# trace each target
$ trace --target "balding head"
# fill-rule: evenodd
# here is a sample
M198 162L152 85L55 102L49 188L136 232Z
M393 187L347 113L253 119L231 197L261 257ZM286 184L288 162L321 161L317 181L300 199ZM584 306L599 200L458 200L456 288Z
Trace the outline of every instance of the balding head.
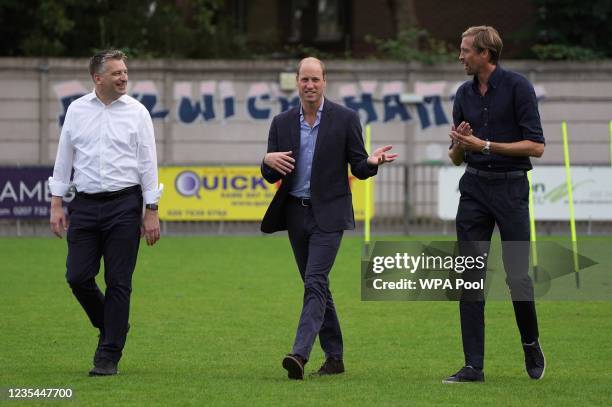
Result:
M320 60L316 58L312 57L307 57L300 60L300 61L297 66L296 75L296 77L299 77L300 71L302 67L302 66L306 66L310 67L318 65L320 68L322 76L325 80L326 74L326 69L324 63Z

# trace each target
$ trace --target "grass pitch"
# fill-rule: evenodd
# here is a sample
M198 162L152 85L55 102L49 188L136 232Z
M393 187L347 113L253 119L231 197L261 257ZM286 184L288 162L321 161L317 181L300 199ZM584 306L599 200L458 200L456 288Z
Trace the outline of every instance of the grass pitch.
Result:
M131 326L118 377L92 378L87 376L98 337L64 280L66 240L36 238L0 239L0 388L72 387L76 405L480 405L608 405L612 404L612 302L539 302L538 309L542 345L548 361L545 379L531 382L524 371L522 350L510 302L488 302L486 314L486 383L473 385L443 385L440 380L463 366L457 303L427 302L360 302L360 238L346 236L331 274L331 285L344 333L346 374L338 376L290 382L281 366L282 356L291 349L302 300L302 286L286 237L164 237L153 249L142 244L133 284ZM306 372L317 370L324 356L316 344Z

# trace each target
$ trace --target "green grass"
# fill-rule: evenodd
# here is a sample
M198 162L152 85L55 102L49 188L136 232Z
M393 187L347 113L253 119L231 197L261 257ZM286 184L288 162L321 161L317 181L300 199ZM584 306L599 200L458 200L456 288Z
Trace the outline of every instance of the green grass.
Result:
M610 405L612 401L612 302L540 302L538 306L541 340L548 362L545 380L531 382L524 371L520 341L510 302L487 303L486 383L481 385L442 385L440 380L463 365L457 303L434 302L360 302L360 238L345 237L330 278L344 334L346 375L290 382L280 365L283 355L291 349L302 300L302 287L286 237L165 237L153 248L142 245L133 284L131 329L118 376L107 378L87 378L97 335L64 281L65 241L54 239L0 239L0 387L72 387L78 405L289 405L479 405ZM306 371L317 370L324 357L317 344Z

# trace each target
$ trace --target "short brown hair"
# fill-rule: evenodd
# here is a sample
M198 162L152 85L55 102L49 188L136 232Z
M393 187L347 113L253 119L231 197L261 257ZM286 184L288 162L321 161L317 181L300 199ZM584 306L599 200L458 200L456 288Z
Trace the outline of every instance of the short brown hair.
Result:
M89 68L90 75L93 77L94 74L101 74L103 71L105 62L109 60L109 59L122 60L124 61L127 60L127 56L123 52L119 50L104 50L96 54L90 59Z
M326 75L326 68L324 63L320 60L316 58L312 57L306 57L299 61L296 72L296 77L299 77L299 73L303 62L308 59L310 59L314 60L320 64L323 78L325 79Z
M495 65L498 63L502 51L503 43L501 38L497 30L490 26L474 26L469 28L462 34L462 38L473 36L474 37L473 46L479 53L488 50L490 54L490 62Z

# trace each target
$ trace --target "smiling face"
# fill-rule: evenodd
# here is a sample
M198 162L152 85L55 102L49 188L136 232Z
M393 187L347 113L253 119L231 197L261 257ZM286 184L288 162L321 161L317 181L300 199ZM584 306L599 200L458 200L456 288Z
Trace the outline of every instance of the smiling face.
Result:
M104 63L102 73L94 73L93 78L95 84L96 92L101 96L112 101L117 99L127 93L128 72L124 61L119 59L109 59Z
M297 85L300 99L303 104L307 104L318 107L320 104L325 91L326 83L321 64L315 58L308 58L302 61L297 77Z
M460 49L459 60L464 66L467 75L477 75L489 61L489 54L487 50L480 52L473 46L474 36L467 36L462 38Z

